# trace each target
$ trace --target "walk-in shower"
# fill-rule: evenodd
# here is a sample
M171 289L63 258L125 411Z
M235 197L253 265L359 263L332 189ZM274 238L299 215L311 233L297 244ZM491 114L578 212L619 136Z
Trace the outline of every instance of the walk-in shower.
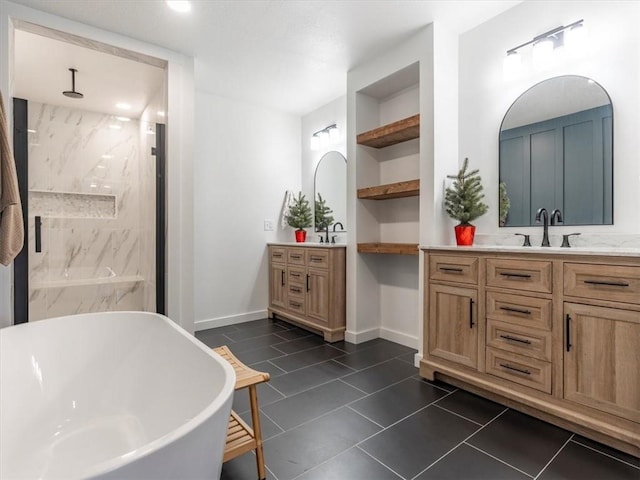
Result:
M164 125L159 125L157 111L165 111L166 83L165 69L131 60L130 52L126 58L86 47L67 35L63 39L46 37L32 32L16 31L16 60L21 49L29 49L30 64L16 62L16 82L14 105L15 153L28 233L25 248L15 264L15 323L78 313L127 310L164 312L157 300L163 298L163 272L158 273L157 257L163 257L163 241L158 242L158 235L164 236L164 205L157 205L164 197ZM49 85L29 83L38 67L65 72L66 88L61 88L52 80ZM123 81L131 75L150 91L141 90L131 101L131 92ZM131 111L114 111L115 99L121 98L139 105ZM41 58L42 66L33 56L33 51L46 51L53 60ZM83 73L82 93L76 90L76 75L81 66ZM71 71L71 90L68 90L68 71ZM71 58L75 67L67 68Z

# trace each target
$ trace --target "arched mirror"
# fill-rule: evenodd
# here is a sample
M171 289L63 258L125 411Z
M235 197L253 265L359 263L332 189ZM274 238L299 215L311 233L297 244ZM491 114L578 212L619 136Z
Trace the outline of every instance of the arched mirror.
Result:
M568 75L548 79L528 89L511 105L503 120L499 136L500 226L535 226L535 212L543 206L549 212L555 209L561 209L564 225L604 225L613 223L613 117L611 100L606 91L593 80L582 76Z
M347 229L346 216L347 200L346 202L347 188L346 183L347 171L346 158L340 153L336 151L330 151L321 158L317 166L314 179L314 202L318 202L318 193L325 203L325 206L332 210L333 224L339 222L343 228L338 225L336 231L343 231Z

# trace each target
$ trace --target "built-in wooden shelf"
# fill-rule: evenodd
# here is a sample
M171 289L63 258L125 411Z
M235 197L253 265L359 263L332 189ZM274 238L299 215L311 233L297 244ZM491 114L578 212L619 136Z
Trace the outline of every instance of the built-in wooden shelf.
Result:
M419 138L420 114L419 114L397 121L357 135L357 144L378 148L382 148L400 143L417 138Z
M380 200L415 196L419 196L420 190L420 179L411 180L358 189L358 199L367 199Z
M418 255L419 252L417 243L358 243L357 247L358 253L379 254L388 254L411 255Z

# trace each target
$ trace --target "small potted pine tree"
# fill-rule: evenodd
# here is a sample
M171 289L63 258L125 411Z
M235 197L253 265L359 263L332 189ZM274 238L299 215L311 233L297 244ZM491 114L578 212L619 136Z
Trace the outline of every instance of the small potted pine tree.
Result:
M333 210L326 205L326 200L322 198L320 192L317 195L318 198L315 202L315 226L317 231L326 231L332 225L334 221L334 217L332 216Z
M296 242L304 242L306 239L306 232L304 229L312 226L312 211L308 201L303 193L299 191L298 198L294 197L292 204L289 207L289 211L287 217L287 221L288 225L296 229L295 234Z
M475 226L469 223L487 212L488 206L481 201L484 197L481 178L478 174L478 169L467 172L468 164L468 158L465 158L462 168L458 171L457 175L448 175L447 178L453 179L452 187L446 187L445 196L445 209L448 215L452 218L459 221L459 225L455 226L456 241L458 246L467 246L472 245L475 233Z

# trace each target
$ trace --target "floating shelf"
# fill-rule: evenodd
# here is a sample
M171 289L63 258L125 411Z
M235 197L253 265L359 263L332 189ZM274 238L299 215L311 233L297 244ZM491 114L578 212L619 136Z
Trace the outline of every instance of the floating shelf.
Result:
M378 148L382 148L400 143L417 138L419 138L420 114L415 115L357 135L357 144Z
M419 252L417 243L358 243L357 250L359 253L378 254L388 254L411 255L418 255Z
M412 180L377 186L358 189L358 199L367 199L380 200L415 196L419 196L420 192L420 179Z

